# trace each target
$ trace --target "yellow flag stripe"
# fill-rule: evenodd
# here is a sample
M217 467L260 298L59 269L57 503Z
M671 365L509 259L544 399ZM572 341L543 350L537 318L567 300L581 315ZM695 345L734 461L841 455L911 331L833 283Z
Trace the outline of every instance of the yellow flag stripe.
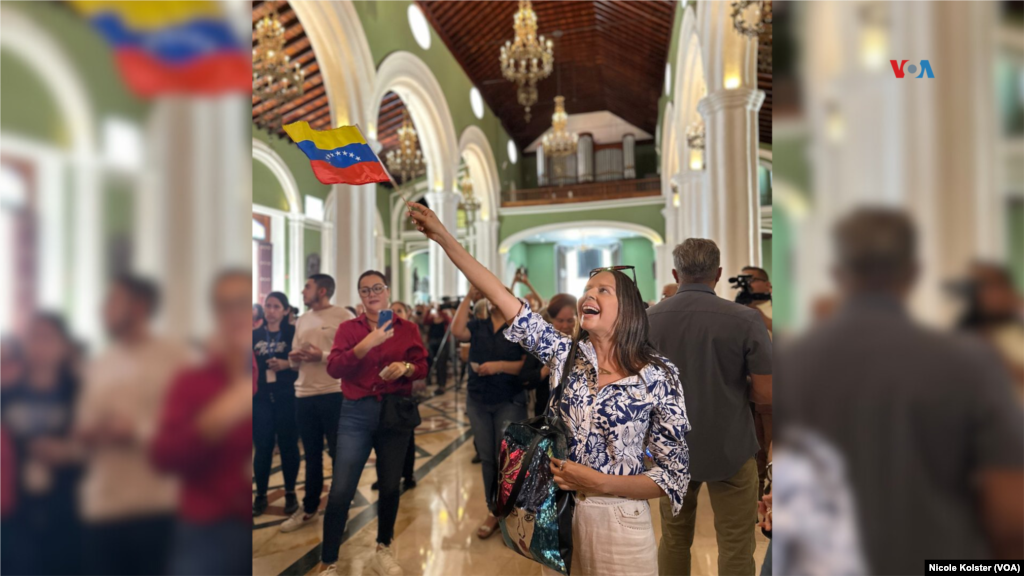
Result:
M367 144L356 126L342 126L331 130L317 131L311 128L307 122L301 121L287 125L283 127L294 142L310 141L318 148L322 150L331 150L355 143Z
M203 1L137 1L130 2L102 0L77 0L72 3L84 16L91 17L106 12L115 13L127 28L139 31L166 28L199 19L221 19L224 15L222 8L217 2Z

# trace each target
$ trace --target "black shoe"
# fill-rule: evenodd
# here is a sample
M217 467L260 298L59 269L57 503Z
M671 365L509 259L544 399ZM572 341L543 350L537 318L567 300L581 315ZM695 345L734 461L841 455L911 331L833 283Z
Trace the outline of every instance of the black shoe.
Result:
M290 516L295 513L298 509L299 505L296 494L293 492L287 492L286 495L286 501L285 505L284 510L285 515Z
M257 517L263 515L266 510L268 506L268 500L266 496L257 496L253 503L252 507L253 517Z
M482 462L481 458L479 454L475 454L472 460L473 465L474 464L478 464Z
M403 485L405 490L409 490L413 489L417 486L417 482L414 477L404 479Z
M435 389L434 394L435 396L439 396L444 394L445 392L446 391L442 388L439 387Z
M379 491L379 482L374 482L371 486L371 490L377 491L378 489Z

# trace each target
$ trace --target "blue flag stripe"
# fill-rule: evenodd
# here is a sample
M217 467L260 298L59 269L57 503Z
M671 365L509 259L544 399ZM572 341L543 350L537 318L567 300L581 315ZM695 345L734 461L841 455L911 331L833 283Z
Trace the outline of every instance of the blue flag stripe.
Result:
M324 161L337 168L345 168L361 162L378 162L377 158L368 144L360 143L355 143L331 150L322 150L316 147L312 141L306 140L296 143L311 161L317 160Z

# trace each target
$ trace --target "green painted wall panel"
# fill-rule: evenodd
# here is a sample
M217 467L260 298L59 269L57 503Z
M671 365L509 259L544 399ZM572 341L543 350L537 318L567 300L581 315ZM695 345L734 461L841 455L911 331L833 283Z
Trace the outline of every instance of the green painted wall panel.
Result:
M518 232L542 225L565 223L567 228L571 227L570 223L589 220L602 220L616 222L624 222L638 224L651 228L663 238L665 233L665 223L661 211L664 205L658 204L653 205L597 209L582 209L578 211L523 215L504 215L500 218L501 224L499 241L503 241L510 236Z
M287 212L290 208L282 186L269 168L261 162L253 161L252 166L252 204L276 209Z
M526 265L528 269L530 282L545 301L549 300L557 291L556 263L555 254L555 243L530 243L525 245L526 249Z
M762 238L762 267L768 274L771 281L773 278L773 256L772 251L773 237Z
M0 51L0 85L7 87L0 102L0 129L6 134L14 134L63 148L70 148L72 135L68 132L68 119L63 117L57 106L54 96L46 87L37 73L29 67L28 63L9 51Z
M626 238L621 240L622 246L622 256L621 261L623 265L631 265L635 266L637 285L645 302L653 301L658 298L659 291L656 286L654 267L655 261L654 247L650 240L643 238Z

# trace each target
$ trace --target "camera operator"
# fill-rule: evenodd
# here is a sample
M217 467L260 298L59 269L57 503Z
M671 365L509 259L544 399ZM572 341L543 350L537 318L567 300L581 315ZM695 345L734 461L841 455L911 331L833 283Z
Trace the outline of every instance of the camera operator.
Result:
M764 269L753 266L746 266L741 270L741 274L736 277L729 279L733 289L740 290L735 300L738 303L752 308L761 313L762 319L771 336L772 330L772 286L767 273Z
M755 456L759 447L748 402L772 404L772 345L760 316L748 308L718 297L713 289L721 277L720 251L712 240L690 238L675 248L673 276L680 283L677 293L648 309L651 343L678 368L692 429L687 435L691 479L680 514L673 516L666 497L661 502L662 540L659 549L660 574L689 574L699 493L705 482L714 511L719 574L754 574L755 532L751 518L756 515L758 499L758 476Z

